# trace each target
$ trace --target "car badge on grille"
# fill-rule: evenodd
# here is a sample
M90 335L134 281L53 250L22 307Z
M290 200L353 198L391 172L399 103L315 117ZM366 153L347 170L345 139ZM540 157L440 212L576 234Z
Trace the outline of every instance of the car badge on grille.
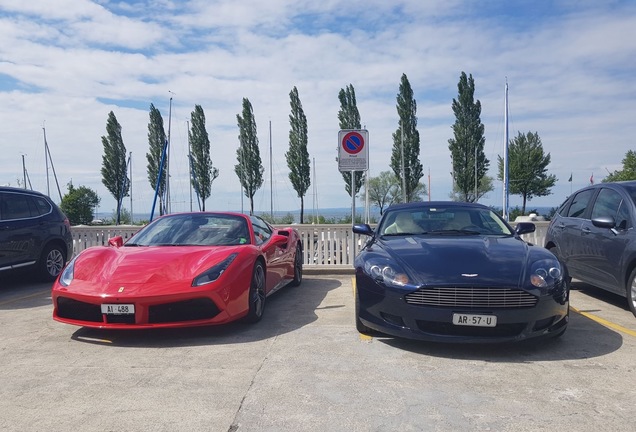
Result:
M124 291L124 287L123 286L119 288L118 292L121 293Z
M462 277L466 277L471 278L476 277L479 275L477 274L472 274L462 273L461 275Z

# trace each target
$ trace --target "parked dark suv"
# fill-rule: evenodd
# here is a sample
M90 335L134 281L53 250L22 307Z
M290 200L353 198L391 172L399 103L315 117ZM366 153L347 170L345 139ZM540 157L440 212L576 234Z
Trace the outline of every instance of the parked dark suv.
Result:
M73 252L73 246L69 220L50 198L38 192L22 189L7 187L0 187L0 272L29 267L34 268L37 277L43 280L52 281L57 277Z
M629 309L636 315L636 180L627 182L601 183L584 188L574 193L559 207L548 228L545 247L551 250L566 266L569 276L628 298Z

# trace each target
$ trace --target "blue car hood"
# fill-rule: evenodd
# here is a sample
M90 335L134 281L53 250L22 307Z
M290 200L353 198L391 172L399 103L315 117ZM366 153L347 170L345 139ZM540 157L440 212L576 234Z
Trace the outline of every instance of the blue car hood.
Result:
M515 287L522 286L526 271L530 246L518 238L510 237L476 236L446 236L421 236L385 238L377 243L410 275L418 285L482 285Z

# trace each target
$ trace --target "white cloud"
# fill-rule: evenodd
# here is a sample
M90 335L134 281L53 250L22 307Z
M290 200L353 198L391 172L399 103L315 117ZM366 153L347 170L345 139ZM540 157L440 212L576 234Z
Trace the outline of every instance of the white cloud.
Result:
M102 143L108 111L114 111L123 129L124 143L133 156L135 211L150 210L153 193L146 176L148 106L152 103L162 111L167 129L169 98L173 95L172 118L173 163L171 169L176 209L188 209L186 122L196 103L204 107L212 148L212 161L222 172L213 185L209 208L240 208L240 190L233 168L236 161L237 134L236 119L243 97L249 98L254 108L264 165L269 176L269 120L272 124L275 210L298 209L299 201L288 182L286 160L290 90L297 85L308 121L310 157L315 160L320 207L346 207L351 203L336 165L338 90L353 83L363 123L370 132L371 176L387 169L397 120L395 100L402 73L406 73L416 95L425 183L430 169L433 199L446 199L451 186L448 144L454 119L451 106L462 70L473 75L486 129L486 154L491 162L491 175L496 178L497 156L502 150L503 90L506 77L510 85L510 133L537 131L553 160L548 169L560 179L551 196L530 201L529 205L558 205L571 189L567 179L573 171L574 186L584 186L593 172L596 180L618 167L627 150L633 149L636 54L636 10L631 2L561 4L543 12L540 4L524 11L530 18L502 13L508 2L493 3L485 14L463 2L305 1L147 1L129 2L68 0L64 2L6 0L0 6L0 135L0 184L15 183L22 178L21 157L23 153L34 188L46 190L42 135L44 123L61 187L69 181L94 188L102 198L102 210L114 209L114 200L100 183ZM256 201L258 211L269 211L270 182L268 177ZM498 188L485 203L499 205L502 186L495 182Z

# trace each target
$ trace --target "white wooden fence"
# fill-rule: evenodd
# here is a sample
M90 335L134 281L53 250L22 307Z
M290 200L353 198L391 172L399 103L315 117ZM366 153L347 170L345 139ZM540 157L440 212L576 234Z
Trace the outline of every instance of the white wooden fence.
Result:
M310 268L352 269L354 258L367 241L368 237L353 233L350 224L333 224L307 225L293 225L298 231L302 240L304 265ZM71 231L73 236L74 252L76 254L89 247L96 246L104 246L108 244L108 239L115 236L121 236L126 240L139 230L140 226L119 225L121 226L74 226ZM546 230L549 222L538 221L534 222L537 230L533 233L523 235L524 240L543 247Z

